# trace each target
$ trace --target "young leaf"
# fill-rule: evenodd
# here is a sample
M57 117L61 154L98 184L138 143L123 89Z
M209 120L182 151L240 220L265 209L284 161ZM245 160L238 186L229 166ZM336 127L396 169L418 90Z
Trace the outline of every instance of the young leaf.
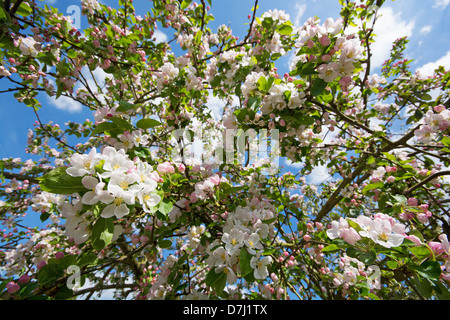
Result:
M142 119L137 122L136 125L138 128L146 130L145 129L153 128L162 124L158 121L157 120L148 118L149 119Z
M95 223L92 229L92 244L95 250L99 251L105 247L112 242L113 235L114 231L114 223L112 218L105 219L100 217Z
M84 187L81 181L83 179L80 177L73 177L66 173L66 167L60 167L51 171L43 176L44 177L39 178L40 182L40 186L42 190L48 192L58 194L71 194L76 193L84 189Z

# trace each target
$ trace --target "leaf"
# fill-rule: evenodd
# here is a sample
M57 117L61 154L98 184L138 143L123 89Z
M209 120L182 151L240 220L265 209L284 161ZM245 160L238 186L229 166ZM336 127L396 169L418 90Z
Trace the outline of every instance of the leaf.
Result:
M118 106L117 111L121 112L125 112L136 108L136 105L125 101L120 100L122 101L119 101L119 108Z
M118 128L116 124L111 122L102 122L98 124L91 133L91 136L102 133L106 131L108 131L113 130Z
M339 247L338 246L334 244L331 244L327 246L322 249L321 252L333 252L339 250Z
M114 225L113 218L103 219L105 218L99 218L95 223L92 229L92 237L91 235L92 244L95 250L99 251L106 247L106 246L112 242L113 235L114 231Z
M40 178L39 177L40 182L39 184L42 190L48 192L58 194L71 194L76 193L84 189L82 182L82 177L73 177L66 173L66 167L60 167L51 171Z
M161 125L161 122L157 121L158 120L147 118L149 119L143 119L139 120L136 124L137 127L145 130L146 129L153 128Z
M410 265L409 267L414 270L421 276L425 278L433 280L434 279L439 279L441 274L441 270L440 265L438 262L434 261L426 261L419 265L420 266L414 265Z
M158 209L163 215L166 215L171 211L173 207L173 203L168 200L166 200L161 202L160 203Z
M364 194L371 190L375 189L379 189L383 187L384 185L385 184L381 181L379 182L373 183L368 185L364 187L362 193L363 191L363 195Z
M163 240L162 240L158 242L158 246L163 249L168 248L172 245L172 241L171 241L167 239Z
M326 83L323 79L317 78L314 82L311 89L311 93L313 96L317 96L321 94L325 89L327 86L327 81Z
M220 273L220 276L214 284L214 289L217 296L220 296L222 293L226 285L227 277L226 273L225 272L221 272L223 273Z
M284 23L277 28L277 32L282 35L290 35L293 31L293 30L292 26L287 23Z
M122 118L118 117L114 117L110 119L112 120L112 122L124 130L130 130L134 127L128 121Z
M69 50L67 54L69 58L72 58L73 59L77 57L77 51L73 49L72 49L70 50Z
M29 4L30 3L24 2L22 2L16 12L16 14L20 15L24 17L26 17L32 14L33 12L33 10Z
M414 247L410 247L409 249L414 256L421 260L428 258L431 254L430 249L426 246L416 246Z
M240 258L239 260L241 273L243 277L244 277L253 272L253 268L251 267L250 263L252 256L245 247L242 247L240 253Z

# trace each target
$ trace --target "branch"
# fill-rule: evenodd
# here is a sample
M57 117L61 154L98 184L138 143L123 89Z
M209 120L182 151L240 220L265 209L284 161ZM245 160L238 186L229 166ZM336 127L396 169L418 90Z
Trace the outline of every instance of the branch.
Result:
M407 195L409 194L416 189L424 185L430 181L440 176L449 175L450 175L450 171L442 171L431 175L425 179L421 181L412 187L403 192L403 195Z
M28 180L30 184L31 183L35 184L39 184L39 182L36 177L29 176L21 174L14 173L8 172L3 172L2 175L7 179L15 179L21 181L23 181Z

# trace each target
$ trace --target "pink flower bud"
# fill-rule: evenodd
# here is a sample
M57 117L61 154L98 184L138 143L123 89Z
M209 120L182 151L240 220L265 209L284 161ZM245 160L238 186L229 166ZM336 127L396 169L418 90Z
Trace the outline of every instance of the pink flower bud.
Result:
M414 207L418 205L418 201L417 199L412 197L413 198L409 198L407 201L407 203L409 206L413 206Z
M55 254L55 258L59 260L63 258L65 256L63 252L60 251Z
M36 265L37 269L40 269L46 265L47 265L47 262L45 261L39 261Z
M30 276L25 274L21 276L18 281L19 283L24 284L28 283L30 280Z
M9 293L13 293L17 292L20 288L20 286L16 283L13 281L9 282L6 286L6 287Z

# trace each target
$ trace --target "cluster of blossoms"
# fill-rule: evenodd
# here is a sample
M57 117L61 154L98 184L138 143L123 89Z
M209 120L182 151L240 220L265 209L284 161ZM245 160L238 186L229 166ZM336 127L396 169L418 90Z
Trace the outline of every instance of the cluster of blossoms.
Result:
M426 112L421 122L421 126L414 132L416 137L419 142L424 143L430 143L436 141L438 137L441 133L446 131L450 126L450 110L446 109L444 105L439 105L434 107L434 111L430 110Z
M254 270L253 274L256 279L264 279L269 276L268 267L272 261L272 257L263 255L263 240L273 236L274 225L270 223L265 223L275 217L273 210L267 209L264 202L259 202L256 209L253 210L249 207L243 207L239 206L235 211L227 214L226 218L226 222L223 228L223 234L220 240L216 240L208 246L207 251L209 255L207 262L210 267L215 267L216 273L225 272L227 276L227 283L232 284L237 281L237 273L240 273L239 262L239 257L242 247L252 256L250 260L250 265Z
M350 257L344 254L340 259L339 264L340 272L333 273L333 284L337 287L341 287L343 296L347 295L347 290L351 287L362 281L370 284L372 289L381 289L381 285L380 278L376 275L377 270L374 266L370 266L366 268L365 264L355 258Z
M298 32L299 36L295 46L300 49L305 46L310 49L318 45L323 48L331 47L321 57L310 56L306 54L301 54L297 56L293 63L300 61L306 62L312 60L319 59L321 63L317 68L318 76L326 82L331 82L341 76L340 84L346 89L352 82L351 76L355 68L355 64L363 55L364 49L359 40L355 39L351 36L343 36L335 37L341 32L343 25L343 20L340 18L336 20L329 18L320 26L320 19L308 19Z
M405 238L406 234L405 227L403 224L396 222L394 218L382 213L378 213L370 217L362 215L354 219L350 219L351 223L342 217L339 221L332 221L331 226L327 231L327 234L330 239L342 238L349 244L354 245L362 238L367 238L384 247L388 248L400 246Z
M115 217L118 219L122 218L130 212L130 206L135 206L137 202L144 212L151 213L151 209L159 203L161 198L157 193L157 186L161 179L158 173L147 163L137 158L131 161L123 149L117 150L112 147L106 146L100 154L94 148L87 154L74 154L70 160L71 166L66 169L67 173L74 177L82 177L82 184L88 190L82 195L76 195L77 200L72 203L64 203L60 205L60 211L67 220L66 225L69 236L74 237L79 242L83 242L89 238L88 224L93 211L81 212L83 205L96 206L101 210L100 217L105 218Z
M34 265L39 269L47 263L48 259L54 257L57 250L58 250L53 243L56 238L64 235L61 229L53 227L33 234L26 242L18 244L14 249L5 252L5 259L6 263L3 268L6 273L6 276L10 276L23 273L23 271L30 263Z

